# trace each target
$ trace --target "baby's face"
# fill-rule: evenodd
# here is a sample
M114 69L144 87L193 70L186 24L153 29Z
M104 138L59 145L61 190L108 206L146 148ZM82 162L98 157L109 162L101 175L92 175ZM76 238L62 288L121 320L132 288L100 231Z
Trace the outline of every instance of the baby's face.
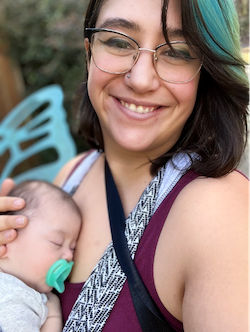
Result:
M52 288L47 285L45 280L48 270L57 260L62 259L69 261L73 261L73 255L81 225L81 221L80 217L70 204L64 201L57 205L53 201L46 204L30 217L30 221L27 227L19 231L17 239L7 245L7 252L4 257L5 261L0 260L0 265L5 273L9 273L15 276L37 291L45 293L49 292Z

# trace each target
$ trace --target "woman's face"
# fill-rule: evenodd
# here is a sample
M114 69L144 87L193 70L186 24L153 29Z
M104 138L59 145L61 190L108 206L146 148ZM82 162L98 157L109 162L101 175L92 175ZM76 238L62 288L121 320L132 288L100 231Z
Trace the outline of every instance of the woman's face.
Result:
M164 81L157 74L153 65L152 52L141 52L139 59L129 73L117 75L104 72L97 68L92 58L88 66L89 73L88 84L89 97L98 116L104 137L105 151L117 149L117 151L125 150L130 153L149 158L155 158L167 151L175 144L179 137L185 123L192 112L195 103L199 79L199 74L190 82L183 84L175 84ZM154 50L159 44L166 43L162 33L161 14L161 0L108 0L102 7L95 28L103 27L125 33L137 41L140 47ZM185 40L181 33L182 28L180 0L170 0L167 18L168 33L170 41L177 40ZM147 113L140 113L147 108L151 111ZM86 40L86 47L88 50L88 41Z

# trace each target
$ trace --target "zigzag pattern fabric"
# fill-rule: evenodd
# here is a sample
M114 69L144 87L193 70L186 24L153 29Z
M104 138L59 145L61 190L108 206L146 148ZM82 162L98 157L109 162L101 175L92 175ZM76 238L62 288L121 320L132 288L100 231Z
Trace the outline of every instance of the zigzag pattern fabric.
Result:
M126 277L118 262L112 241L90 276L84 285L80 294L73 308L64 328L63 332L93 332L101 331L115 303L126 280ZM129 216L126 221L125 233L132 258L134 258L139 242L148 223L153 213L155 204L160 186L164 175L165 167L163 167L145 190L135 208Z
M126 277L118 262L112 242L111 242L100 260L84 285L78 298L64 327L63 332L100 332L103 328L126 280ZM132 259L134 257L142 235L152 216L163 200L182 176L188 169L191 163L191 156L184 153L179 153L161 169L145 190L136 206L129 216L126 220L125 233ZM66 183L63 189L70 192L73 186L78 186L82 178L86 173L81 171L80 167L72 177L72 179ZM98 158L98 155L93 153L91 164Z

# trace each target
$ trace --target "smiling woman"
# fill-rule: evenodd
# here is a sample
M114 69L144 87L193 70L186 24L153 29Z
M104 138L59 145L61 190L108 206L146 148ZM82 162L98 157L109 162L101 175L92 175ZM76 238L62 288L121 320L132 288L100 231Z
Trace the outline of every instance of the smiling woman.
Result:
M240 52L239 36L234 29L238 29L237 15L233 7L233 2L229 1L216 2L218 1L201 1L196 5L192 2L182 2L183 29L172 29L168 19L166 29L168 33L165 37L170 40L184 38L191 44L199 47L199 54L203 67L201 74L201 81L199 85L199 92L206 87L206 96L212 96L206 99L206 107L204 107L204 100L200 101L203 107L199 108L200 92L191 118L186 124L182 133L174 149L166 153L155 161L157 167L152 166L152 171L156 170L173 154L182 149L196 152L204 158L194 163L198 171L207 176L206 169L210 175L217 176L222 175L220 171L224 166L223 174L236 166L246 143L240 139L245 132L246 123L242 123L229 129L225 124L230 116L233 122L238 123L234 105L235 101L238 106L242 105L242 112L245 112L246 99L248 88L248 82ZM88 92L86 91L81 117L82 121L81 131L92 147L104 149L102 134L99 130L99 121L88 101ZM140 29L137 25L123 19L119 24L117 19L108 19L97 27L96 16L92 14L91 19L85 20L85 36L89 37L89 27L120 28L120 32ZM221 105L216 105L218 101L212 97L217 89L221 90L224 106L219 113L215 110ZM235 143L229 143L227 130L234 130ZM204 11L203 20L199 19L199 11ZM234 99L234 95L239 95L239 103ZM199 121L198 116L204 118L204 121ZM216 151L218 153L210 153L210 149ZM208 84L212 78L214 84ZM93 139L93 132L97 136ZM213 13L207 16L208 11ZM234 155L237 150L238 157ZM221 6L227 8L221 10ZM211 127L205 124L211 123ZM239 145L240 140L243 144ZM143 73L146 73L146 67Z
M148 323L149 311L139 313L135 294L132 299L126 273L121 266L116 254L121 239L111 241L119 221L126 238L129 253L166 330L179 332L222 331L233 332L247 330L247 247L248 180L236 170L245 146L247 129L248 81L240 51L238 22L233 0L91 0L86 14L84 34L87 57L87 77L82 86L82 103L79 116L79 132L94 149L69 161L54 181L72 195L81 212L83 224L74 255L75 264L65 286L65 292L60 294L65 332L74 331L135 332L164 330ZM15 242L14 219L4 215L0 218L0 244L3 253L7 242ZM114 181L115 198L107 206L108 174L109 167ZM12 201L4 197L0 199L1 211L11 210ZM109 217L116 206L120 206L120 213L110 229ZM4 236L7 228L14 234L6 240ZM1 193L7 192L10 185L6 180ZM138 298L142 298L140 291L136 289Z

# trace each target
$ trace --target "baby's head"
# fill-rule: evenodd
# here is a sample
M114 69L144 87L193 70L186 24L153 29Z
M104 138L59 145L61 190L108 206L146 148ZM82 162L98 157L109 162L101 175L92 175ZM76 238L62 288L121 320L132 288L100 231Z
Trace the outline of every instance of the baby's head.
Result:
M14 188L9 194L9 196L22 197L26 202L26 207L20 211L14 212L9 212L9 214L19 214L27 216L29 223L25 228L18 230L18 235L16 239L7 245L7 252L0 260L0 268L6 273L8 273L20 279L28 285L40 292L46 293L51 291L52 287L49 287L46 283L46 276L51 266L58 260L63 259L68 262L72 261L74 251L78 237L81 225L81 216L78 208L73 199L66 193L59 188L51 184L41 181L25 181Z

